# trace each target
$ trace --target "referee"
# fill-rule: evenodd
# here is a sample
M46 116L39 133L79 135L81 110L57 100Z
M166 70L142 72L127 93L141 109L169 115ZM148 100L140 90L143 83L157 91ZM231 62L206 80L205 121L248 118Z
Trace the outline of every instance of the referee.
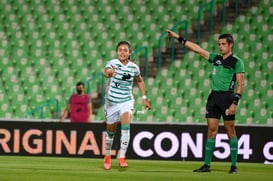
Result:
M218 39L218 43L220 51L220 54L212 53L202 48L198 45L192 42L187 40L181 36L169 30L166 30L170 36L176 39L185 46L189 49L193 51L198 54L205 59L211 64L212 68L212 80L211 87L212 91L208 97L206 107L206 115L208 128L207 133L207 139L205 149L205 154L204 165L197 169L192 171L197 172L211 172L210 165L211 161L213 152L215 147L215 140L219 125L220 118L222 117L224 121L224 126L228 136L229 140L230 149L231 157L231 165L229 173L237 173L237 165L236 167L237 160L238 146L238 142L235 129L235 114L237 106L243 92L244 86L244 76L245 70L243 61L232 53L232 49L234 45L233 37L229 34L224 34L220 35ZM237 83L236 91L235 89L236 81Z

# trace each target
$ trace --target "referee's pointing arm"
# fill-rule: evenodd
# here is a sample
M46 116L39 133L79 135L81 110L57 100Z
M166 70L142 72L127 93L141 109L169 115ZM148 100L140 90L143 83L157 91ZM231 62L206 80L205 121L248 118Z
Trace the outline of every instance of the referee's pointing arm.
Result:
M197 44L187 40L184 38L180 36L176 33L170 30L166 30L166 32L168 32L170 36L174 38L175 39L176 39L183 44L189 49L197 53L204 58L204 59L209 60L209 52L206 50L202 48L198 45Z

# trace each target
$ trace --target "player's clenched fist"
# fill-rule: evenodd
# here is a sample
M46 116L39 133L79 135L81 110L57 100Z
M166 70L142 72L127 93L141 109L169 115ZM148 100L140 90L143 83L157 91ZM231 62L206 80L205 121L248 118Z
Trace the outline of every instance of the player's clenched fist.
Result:
M109 68L105 69L104 76L105 74L105 77L109 78L115 76L116 75L115 68L112 64L111 66L113 68Z

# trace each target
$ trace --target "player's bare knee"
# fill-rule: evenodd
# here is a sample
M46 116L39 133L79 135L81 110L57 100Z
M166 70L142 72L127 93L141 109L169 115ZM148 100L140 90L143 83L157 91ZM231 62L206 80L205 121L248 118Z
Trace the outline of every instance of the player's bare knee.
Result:
M213 138L217 138L216 137L218 130L216 129L209 129L208 132L208 138L215 139Z
M132 113L127 112L123 113L123 114L121 118L121 123L124 124L130 124L132 118L131 114Z

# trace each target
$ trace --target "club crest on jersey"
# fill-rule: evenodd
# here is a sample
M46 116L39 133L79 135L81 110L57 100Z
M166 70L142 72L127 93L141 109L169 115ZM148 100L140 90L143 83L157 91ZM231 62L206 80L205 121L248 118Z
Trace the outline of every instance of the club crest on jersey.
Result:
M128 70L132 73L134 73L136 68L131 66L127 68L129 69Z
M220 60L216 60L215 62L217 65L221 65L222 63L222 61Z

